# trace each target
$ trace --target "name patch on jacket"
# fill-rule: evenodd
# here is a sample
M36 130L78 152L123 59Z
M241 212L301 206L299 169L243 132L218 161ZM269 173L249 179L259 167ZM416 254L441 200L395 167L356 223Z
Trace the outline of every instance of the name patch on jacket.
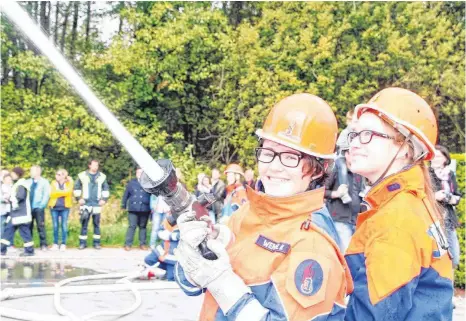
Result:
M258 238L255 243L255 244L271 252L279 252L284 254L288 253L290 249L290 245L286 243L276 242L268 238L261 235L260 234Z

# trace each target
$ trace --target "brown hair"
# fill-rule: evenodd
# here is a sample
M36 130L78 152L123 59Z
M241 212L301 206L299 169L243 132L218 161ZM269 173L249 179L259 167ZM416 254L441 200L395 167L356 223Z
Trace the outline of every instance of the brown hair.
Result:
M12 173L13 172L20 178L22 178L24 174L24 170L20 167L16 167L12 169Z
M316 157L305 154L303 154L303 177L308 175L313 176L319 176L318 178L311 182L311 184L316 185L323 185L323 183L328 174L327 170L331 167L331 160L317 159Z
M88 166L89 166L94 162L95 162L100 165L100 162L98 160L94 159L90 159L88 162Z
M444 166L446 166L450 164L451 162L451 158L449 152L447 148L441 145L437 145L436 144L435 149L442 153L445 158L446 158L446 163L445 161Z

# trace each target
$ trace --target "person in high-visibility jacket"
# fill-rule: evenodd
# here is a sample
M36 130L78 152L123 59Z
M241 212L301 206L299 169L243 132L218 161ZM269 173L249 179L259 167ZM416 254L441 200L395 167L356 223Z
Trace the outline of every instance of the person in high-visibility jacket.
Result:
M351 294L345 320L349 321L358 320L437 321L452 320L452 265L441 217L434 195L428 169L425 162L433 158L437 136L437 123L431 108L424 99L412 92L402 88L387 88L376 94L369 102L356 106L355 115L357 119L354 130L348 134L350 145L351 171L367 178L372 187L363 200L368 210L358 216L356 229L345 255L354 281L354 290Z
M343 256L340 251L338 237L332 220L324 204L323 180L329 163L334 157L334 150L337 133L337 122L331 107L319 97L308 94L296 94L281 100L270 112L262 129L255 132L261 140L260 147L255 150L258 163L259 181L256 190L246 186L249 202L241 206L230 219L227 226L219 224L214 226L213 233L205 221L194 221L192 212L183 213L177 221L180 232L180 242L175 252L179 261L175 269L175 279L188 295L197 295L206 292L199 320L203 321L236 320L258 321L263 320L275 321L282 320L300 321L317 320L343 320L345 312L345 297L347 290L352 290L352 282ZM196 247L207 237L207 246L218 256L217 260L208 260L202 257Z
M94 248L99 249L101 248L100 217L102 206L105 204L109 197L109 186L106 179L106 175L99 171L99 162L96 160L91 160L88 164L89 169L80 173L75 183L74 190L74 196L78 201L80 206L81 224L81 232L79 236L80 244L79 249L83 249L87 247L87 242L88 224L91 216L92 216L94 229L93 238L93 244Z
M6 255L7 249L11 244L9 240L13 239L14 234L16 230L19 230L20 235L24 243L24 252L19 255L22 256L34 256L34 244L31 233L30 226L32 219L32 213L29 195L30 189L30 184L23 177L24 171L21 167L16 167L11 171L11 176L15 182L12 188L10 200L11 202L11 213L7 220L4 232L0 241L1 247L0 246L1 255Z

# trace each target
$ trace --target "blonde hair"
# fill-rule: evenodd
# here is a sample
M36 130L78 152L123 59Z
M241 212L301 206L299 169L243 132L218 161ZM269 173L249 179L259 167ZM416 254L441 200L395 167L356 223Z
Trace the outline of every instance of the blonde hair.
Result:
M61 168L57 170L57 173L62 173L65 179L69 178L68 177L68 173L67 170L66 170L62 168Z
M444 211L437 201L435 197L435 192L432 175L431 177L429 169L424 160L414 161L414 147L412 142L409 139L406 144L408 147L408 151L407 156L406 165L413 165L411 166L419 165L422 170L424 181L424 190L427 199L432 206L434 216L439 220L444 230L445 228L444 223L444 219L442 214ZM388 123L381 118L383 124L386 128L394 133L394 141L399 144L401 144L406 140L406 136L405 136Z

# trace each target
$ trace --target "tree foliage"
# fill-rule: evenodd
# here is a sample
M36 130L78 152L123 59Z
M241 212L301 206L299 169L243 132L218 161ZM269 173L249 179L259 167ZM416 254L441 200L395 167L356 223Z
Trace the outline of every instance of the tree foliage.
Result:
M250 167L254 164L253 149L258 143L253 131L261 126L268 109L281 98L296 92L309 92L320 96L331 104L342 128L346 111L369 98L377 91L388 86L398 86L411 89L427 99L437 115L440 129L439 141L453 152L464 152L464 80L465 6L459 2L291 2L252 3L248 2L122 2L109 4L108 10L96 11L93 4L43 4L39 7L29 1L25 6L78 69L97 94L154 157L168 157L185 172L189 187L194 183L197 172L234 161ZM40 164L47 168L66 167L74 174L83 168L88 157L101 158L105 170L116 184L126 177L134 164L129 156L54 70L46 59L40 56L26 39L22 38L6 19L2 19L2 161L5 166ZM99 20L106 15L119 19L119 31L108 44L99 39Z

